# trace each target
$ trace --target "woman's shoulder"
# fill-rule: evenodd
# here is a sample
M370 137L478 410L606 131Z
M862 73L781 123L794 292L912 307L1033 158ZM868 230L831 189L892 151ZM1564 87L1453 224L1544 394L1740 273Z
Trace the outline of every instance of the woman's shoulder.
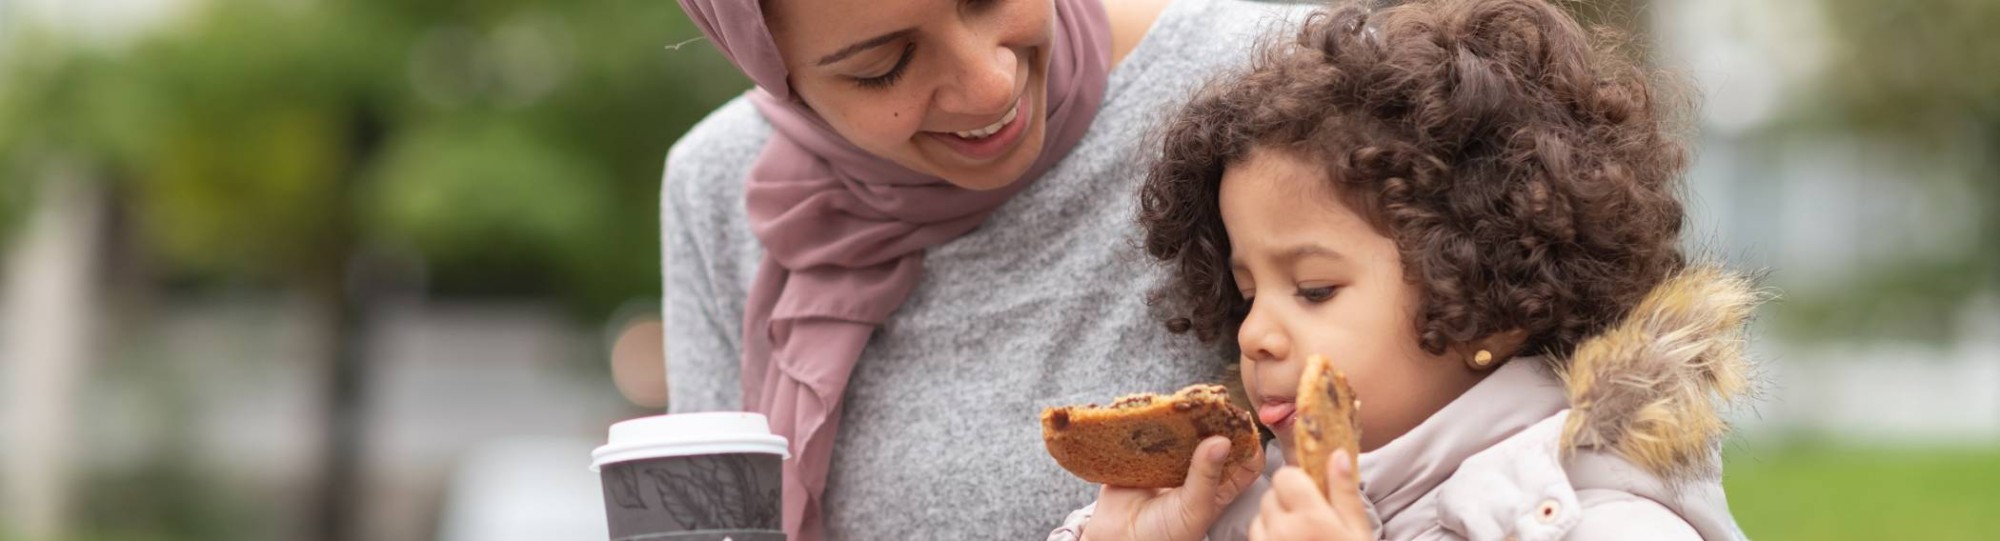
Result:
M1139 44L1112 73L1109 95L1125 99L1179 101L1189 87L1200 84L1215 73L1245 65L1252 52L1272 38L1289 35L1313 8L1309 5L1242 0L1174 0L1159 16Z
M1261 40L1276 33L1287 33L1318 7L1313 3L1260 0L1176 0L1162 13L1153 30L1180 47L1225 50L1249 50Z
M686 203L699 204L740 199L743 181L751 165L771 135L771 126L743 95L726 102L692 127L672 145L666 157L663 185L663 204Z

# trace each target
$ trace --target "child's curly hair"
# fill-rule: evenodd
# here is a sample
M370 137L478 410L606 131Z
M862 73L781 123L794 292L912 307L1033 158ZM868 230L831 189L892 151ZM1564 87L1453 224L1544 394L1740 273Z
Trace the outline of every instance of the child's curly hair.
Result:
M1224 168L1245 158L1253 145L1278 150L1325 167L1330 187L1398 245L1407 279L1421 289L1421 310L1415 322L1421 347L1434 354L1502 331L1526 331L1522 353L1568 354L1578 341L1619 320L1645 293L1685 264L1678 242L1684 214L1677 196L1687 153L1669 130L1670 110L1634 62L1613 53L1614 34L1587 35L1572 18L1542 0L1444 0L1413 3L1372 12L1359 7L1329 8L1309 17L1293 42L1269 46L1246 73L1234 73L1205 87L1166 127L1163 153L1141 188L1140 215L1146 252L1170 266L1169 282L1152 299L1169 314L1169 330L1193 333L1204 342L1234 336L1248 308L1231 280L1228 241L1217 200Z

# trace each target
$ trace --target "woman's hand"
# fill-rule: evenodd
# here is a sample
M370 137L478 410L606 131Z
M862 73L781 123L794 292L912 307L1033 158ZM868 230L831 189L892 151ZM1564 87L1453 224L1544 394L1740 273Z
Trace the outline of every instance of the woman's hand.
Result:
M1359 488L1358 480L1345 450L1338 450L1330 458L1326 486L1330 487L1331 499L1322 495L1315 480L1309 478L1301 468L1285 467L1274 475L1271 490L1262 501L1259 514L1249 532L1250 541L1283 541L1306 540L1335 541L1373 541L1375 537Z
M1149 489L1106 486L1101 490L1093 517L1085 524L1082 541L1200 541L1222 510L1256 480L1264 462L1261 449L1241 465L1225 467L1223 463L1229 453L1231 443L1227 437L1215 436L1205 440L1197 446L1189 472L1182 486L1170 489Z

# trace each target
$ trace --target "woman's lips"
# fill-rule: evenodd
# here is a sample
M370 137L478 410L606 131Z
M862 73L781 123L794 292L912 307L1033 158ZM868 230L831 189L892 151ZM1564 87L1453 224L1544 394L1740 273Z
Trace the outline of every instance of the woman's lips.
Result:
M1296 412L1295 403L1290 401L1266 401L1257 408L1257 415L1261 422L1274 430L1280 430L1288 426Z
M966 139L951 133L933 132L924 133L965 157L974 161L986 161L1002 156L1014 147L1022 138L1030 121L1039 115L1031 108L1034 104L1024 95L1014 105L1015 118L990 135L977 139Z

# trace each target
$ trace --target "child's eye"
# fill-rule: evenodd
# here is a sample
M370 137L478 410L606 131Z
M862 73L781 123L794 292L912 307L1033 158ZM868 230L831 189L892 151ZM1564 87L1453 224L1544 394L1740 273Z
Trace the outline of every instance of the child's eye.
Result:
M1324 286L1322 287L1316 287L1302 288L1298 290L1298 295L1310 302L1323 302L1331 298L1337 289L1333 286Z

